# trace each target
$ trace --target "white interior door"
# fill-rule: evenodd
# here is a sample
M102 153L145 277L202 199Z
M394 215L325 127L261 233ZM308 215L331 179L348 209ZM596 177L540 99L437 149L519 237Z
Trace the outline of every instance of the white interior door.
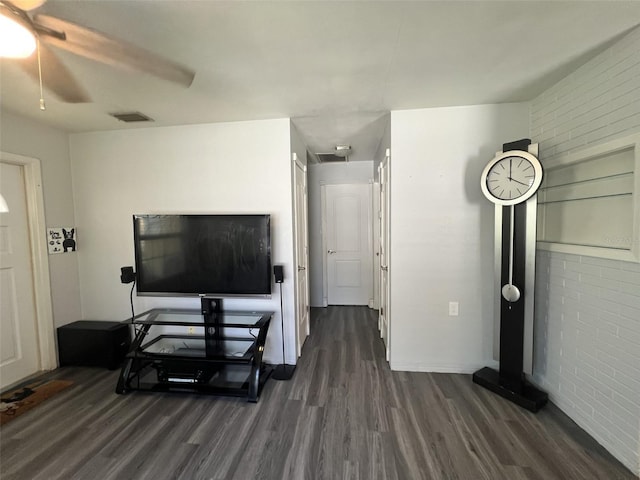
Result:
M379 319L380 333L385 345L387 362L390 357L390 329L389 306L390 301L389 278L389 198L389 152L388 150L385 158L379 167L380 187L380 228L379 232L380 240L380 300Z
M308 229L307 214L308 210L307 187L307 179L306 168L299 160L294 160L295 196L295 236L297 271L296 280L296 303L297 337L297 353L300 357L303 345L310 332L309 315L310 317L309 298L308 247Z
M327 301L329 305L372 305L373 299L372 262L372 243L371 184L346 184L344 185L327 185L325 194L327 265Z
M31 258L24 175L22 166L0 163L0 190L9 207L9 212L0 213L0 388L4 388L21 380L37 372L40 365L33 277L31 262Z

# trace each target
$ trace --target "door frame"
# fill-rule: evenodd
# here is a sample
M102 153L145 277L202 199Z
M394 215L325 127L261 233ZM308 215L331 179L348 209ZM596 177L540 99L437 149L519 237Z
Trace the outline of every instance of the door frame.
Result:
M376 264L375 260L373 222L374 212L372 211L373 203L372 199L374 184L373 179L367 182L355 183L334 183L330 184L321 182L321 190L320 194L321 198L321 220L322 236L321 240L322 246L322 276L323 280L322 285L322 291L323 307L328 307L328 265L326 253L328 249L327 228L327 199L326 188L332 186L347 186L352 185L356 186L367 185L369 198L367 213L368 218L367 225L372 266L373 268ZM374 283L372 283L372 291L367 305L370 309L374 307L375 289Z
M296 338L295 342L297 357L301 356L303 344L300 341L300 319L298 318L299 306L299 302L302 301L306 304L307 316L305 340L310 334L310 301L309 278L309 257L308 214L307 167L298 157L296 153L292 153L293 183L293 193L294 199L293 203L294 211L294 245L295 249L294 256L294 288L295 332ZM303 270L299 270L298 259L298 253L297 249L299 244L298 231L298 212L301 207L304 210L306 223L305 228L305 238L301 239L304 244L305 265ZM305 192L303 205L298 205L297 196L296 172L299 167L303 173L304 177ZM298 275L306 275L306 298L300 299L298 295Z
M372 308L375 310L379 310L380 306L380 265L381 258L380 249L380 222L381 218L380 193L380 183L374 181L372 185L372 218L373 224L372 233L373 273L373 303Z
M390 311L391 298L390 281L390 182L390 164L391 156L390 149L386 148L385 156L378 168L379 172L380 188L380 228L379 232L380 238L380 268L379 272L380 280L380 295L379 326L381 336L385 341L385 355L388 362L390 361L391 320ZM382 287L383 283L381 277L386 274L386 282L384 292ZM381 312L384 305L385 310L384 313L385 324L383 325ZM381 264L383 255L386 265ZM386 272L382 270L386 268Z
M34 303L36 315L36 330L38 335L39 371L56 369L58 365L55 343L55 334L53 316L48 254L47 249L46 228L40 159L0 151L0 162L20 166L24 174L28 228L29 232L30 256L32 266L34 295Z

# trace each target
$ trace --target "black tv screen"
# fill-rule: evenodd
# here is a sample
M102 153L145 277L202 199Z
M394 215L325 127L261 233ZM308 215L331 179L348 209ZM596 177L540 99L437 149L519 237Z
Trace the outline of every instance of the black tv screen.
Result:
M269 296L271 290L270 215L196 215L169 214L165 215L137 215L133 216L137 291L139 295L158 296Z

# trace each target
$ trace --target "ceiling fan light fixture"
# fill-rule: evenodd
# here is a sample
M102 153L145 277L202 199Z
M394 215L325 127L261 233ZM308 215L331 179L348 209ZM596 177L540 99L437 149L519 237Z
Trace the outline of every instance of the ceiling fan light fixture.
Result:
M36 45L36 40L29 21L25 14L10 7L0 1L0 57L13 58L25 58L31 55L35 51Z
M0 213L4 213L9 212L9 209L6 201L2 195L1 193L0 195Z

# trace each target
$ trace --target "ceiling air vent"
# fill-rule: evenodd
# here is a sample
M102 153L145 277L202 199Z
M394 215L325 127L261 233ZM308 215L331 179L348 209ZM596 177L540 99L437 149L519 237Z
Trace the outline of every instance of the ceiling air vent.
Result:
M348 161L349 154L351 153L351 145L336 145L333 153L316 153L319 163L342 162Z
M319 163L345 162L347 161L347 157L341 156L339 156L333 153L316 153L317 158Z
M147 116L139 112L125 112L121 113L111 113L109 114L120 121L128 123L137 122L153 122L154 120Z

